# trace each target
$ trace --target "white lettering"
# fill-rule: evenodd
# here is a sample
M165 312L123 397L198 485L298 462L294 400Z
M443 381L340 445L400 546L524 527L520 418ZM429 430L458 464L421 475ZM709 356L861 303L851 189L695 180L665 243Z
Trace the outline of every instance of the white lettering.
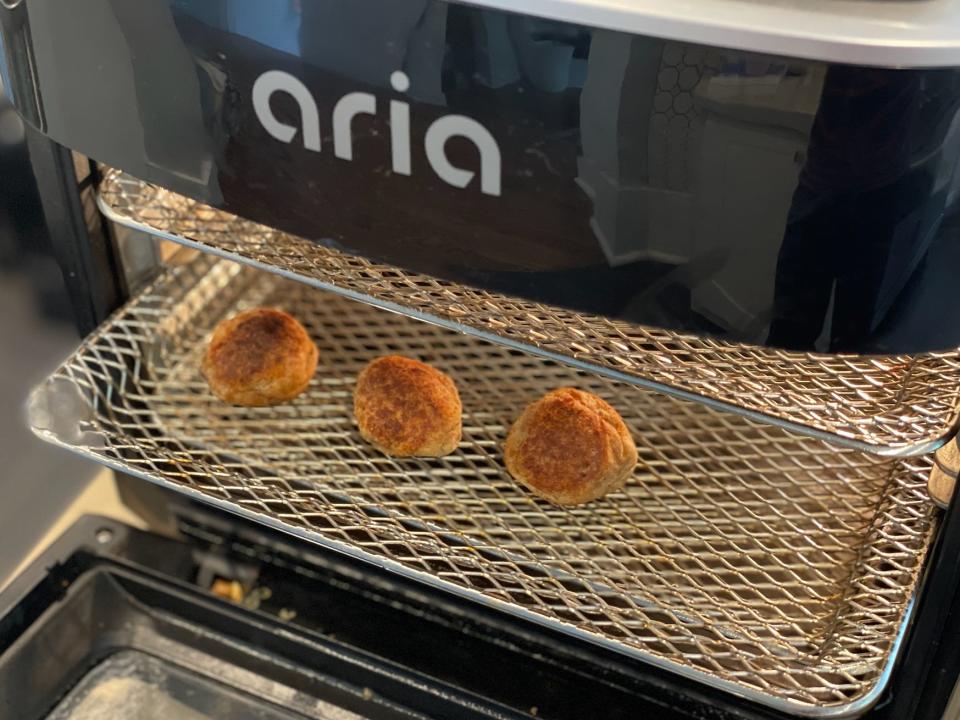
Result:
M466 188L475 176L475 172L454 166L446 154L446 144L452 137L462 137L472 142L480 154L480 189L484 194L499 197L501 193L502 160L499 146L491 133L477 121L461 115L448 115L435 120L427 130L424 140L426 156L434 172L446 183L457 188ZM277 120L270 102L276 92L285 92L296 101L301 112L302 138L304 148L317 152L321 151L321 134L318 108L310 91L300 80L283 71L266 71L255 81L253 88L253 104L257 118L271 136L284 143L291 143L299 128ZM353 159L353 119L360 114L377 115L377 98L370 93L354 92L343 96L334 107L333 119L334 150L336 157L348 161ZM412 171L409 104L399 100L390 100L391 149L393 172L410 177ZM404 72L395 71L389 80L395 92L406 93L410 88L410 79Z
M256 114L262 125L273 138L285 143L291 143L298 128L280 122L273 113L270 103L273 94L280 91L287 93L295 99L300 108L303 130L303 144L306 149L319 152L321 148L321 135L318 110L312 95L307 87L295 77L282 71L269 71L262 74L256 81L253 88L253 103Z
M359 114L376 115L376 98L370 93L354 92L347 95L340 99L336 105L333 114L335 156L341 159L348 160L353 160L353 145L352 120Z
M392 100L390 104L390 116L392 163L393 171L399 175L410 176L412 172L410 138L410 112L408 103ZM399 70L391 74L391 86L398 92L404 93L409 89L410 83L408 76Z
M494 138L486 128L473 119L457 115L449 115L437 119L427 130L425 141L426 154L431 166L440 178L454 187L465 188L471 181L476 173L456 167L450 163L447 157L445 147L448 140L456 136L463 137L473 142L480 152L481 180L481 189L484 194L500 197L501 191L501 158L499 148Z

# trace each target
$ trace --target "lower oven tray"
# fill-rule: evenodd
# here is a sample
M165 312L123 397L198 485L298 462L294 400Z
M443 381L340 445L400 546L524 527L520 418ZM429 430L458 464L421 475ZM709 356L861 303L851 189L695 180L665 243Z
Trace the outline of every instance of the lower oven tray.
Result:
M326 546L779 708L806 715L854 714L876 699L896 653L937 519L924 487L931 462L923 458L889 459L838 447L696 404L582 372L466 335L377 309L258 270L204 255L175 266L99 329L30 397L29 418L38 436L112 466ZM507 429L522 407L549 389L570 384L598 393L619 409L634 434L642 462L625 490L583 507L563 510L536 499L513 482L502 466L501 450ZM443 459L392 459L364 444L353 424L351 392L357 373L368 360L385 353L402 353L433 363L456 378L464 405L464 439L456 453ZM214 324L241 309L260 305L280 306L303 321L321 349L320 367L308 391L291 404L272 408L232 408L213 398L199 372L200 358Z

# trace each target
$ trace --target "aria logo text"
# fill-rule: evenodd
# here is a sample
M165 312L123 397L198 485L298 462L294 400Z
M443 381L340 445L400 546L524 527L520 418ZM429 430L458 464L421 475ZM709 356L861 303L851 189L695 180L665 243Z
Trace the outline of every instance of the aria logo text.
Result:
M454 165L447 156L446 145L454 137L466 138L478 149L480 160L480 188L483 194L499 197L501 193L501 156L499 146L490 132L476 120L460 115L447 115L437 119L427 129L424 141L427 160L438 177L451 186L465 189L475 177L475 172ZM301 117L301 138L305 149L321 152L321 129L318 109L312 93L299 79L284 71L270 70L259 76L253 87L253 104L257 117L264 128L273 138L285 143L292 143L299 128L279 121L272 111L270 102L275 93L283 93L292 97L298 104ZM352 92L343 97L335 104L332 120L335 157L348 161L353 160L353 119L359 115L376 115L378 111L377 97L367 92ZM412 171L409 103L391 99L389 110L392 164L393 172L410 177ZM399 94L409 90L410 81L405 73L398 71L391 75L391 85Z

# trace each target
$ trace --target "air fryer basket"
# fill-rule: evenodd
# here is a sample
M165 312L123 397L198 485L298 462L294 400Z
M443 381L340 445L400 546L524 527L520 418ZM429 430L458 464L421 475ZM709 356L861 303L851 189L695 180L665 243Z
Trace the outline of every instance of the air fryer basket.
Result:
M100 188L100 207L111 220L250 264L389 309L393 309L618 380L690 398L832 442L883 455L904 457L929 453L955 433L960 405L960 350L914 355L888 356L820 355L773 350L677 333L560 309L403 271L262 226L113 170L108 172Z
M876 698L895 655L936 525L936 511L924 491L930 460L887 458L866 454L553 362L476 337L392 313L256 269L203 255L171 269L98 330L31 396L30 421L37 435L103 463L456 593L792 712L810 715L853 713ZM562 509L538 500L517 485L502 467L501 449L508 427L525 403L560 385L575 385L602 395L621 412L635 437L642 461L626 490L580 508ZM464 439L456 454L440 459L392 459L362 442L352 420L352 385L364 363L383 353L400 353L432 362L456 378L464 404ZM199 372L199 358L215 323L239 310L260 304L283 307L304 322L321 350L321 365L308 391L289 406L252 409L226 406L211 396ZM197 224L223 234L207 211L194 207Z

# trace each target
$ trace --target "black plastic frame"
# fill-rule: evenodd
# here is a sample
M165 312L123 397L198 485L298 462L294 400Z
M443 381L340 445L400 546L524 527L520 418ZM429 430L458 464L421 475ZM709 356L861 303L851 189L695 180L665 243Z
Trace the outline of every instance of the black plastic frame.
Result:
M87 178L78 180L72 152L28 126L27 133L30 161L39 194L48 238L53 254L61 269L77 327L82 335L89 334L107 318L129 296L115 243L106 221L96 212L95 222L88 224L81 195L82 191L95 187L97 172L92 163Z
M282 576L324 611L324 628L348 644L430 677L434 675L522 715L536 705L540 717L575 718L656 716L658 720L700 718L761 720L787 717L665 672L582 645L396 577L384 570L326 553L288 537L203 509L195 528L212 524L217 528L202 550L258 557L258 564ZM172 542L98 519L86 521L65 537L0 598L0 652L5 652L43 614L65 599L65 591L90 572L102 572L115 579L129 571L152 589L154 599L175 597L184 609L203 595L186 586L197 566L192 555L203 542ZM912 622L888 689L867 717L877 720L940 720L960 675L960 512L955 501L946 513ZM89 333L120 304L127 293L106 222L96 234L86 226L71 151L30 130L31 157L55 256L62 267L81 333ZM92 538L91 529L106 525L117 533L109 547L100 547ZM258 625L262 637L282 636L289 625ZM207 599L210 619L224 611L247 613Z

